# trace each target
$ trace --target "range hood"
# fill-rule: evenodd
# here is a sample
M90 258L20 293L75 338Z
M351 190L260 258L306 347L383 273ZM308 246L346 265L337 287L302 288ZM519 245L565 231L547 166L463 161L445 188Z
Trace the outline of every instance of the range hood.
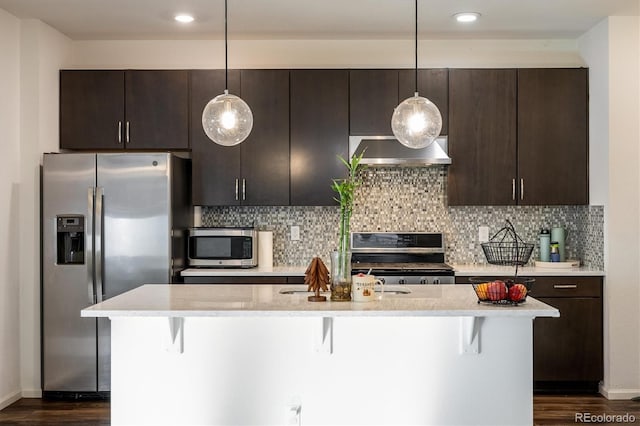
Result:
M409 148L401 144L397 139L392 136L349 136L349 159L355 154L359 155L364 151L362 163L372 166L417 166L440 165L447 165L451 164L451 159L448 155L448 147L447 136L440 136L431 144L427 148L417 149Z

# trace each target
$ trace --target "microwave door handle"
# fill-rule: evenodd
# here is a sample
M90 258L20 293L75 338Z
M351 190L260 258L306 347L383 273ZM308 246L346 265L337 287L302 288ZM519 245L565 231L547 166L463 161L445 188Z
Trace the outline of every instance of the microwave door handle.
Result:
M97 302L103 302L103 282L102 278L103 274L103 263L104 259L103 254L103 230L104 208L104 191L102 187L97 187L96 190L95 215L95 272L96 290Z
M86 235L86 258L87 266L88 298L90 304L95 304L96 302L94 275L94 264L93 251L94 237L93 233L95 197L95 188L91 186L88 190L88 198L87 203L88 207L87 212Z

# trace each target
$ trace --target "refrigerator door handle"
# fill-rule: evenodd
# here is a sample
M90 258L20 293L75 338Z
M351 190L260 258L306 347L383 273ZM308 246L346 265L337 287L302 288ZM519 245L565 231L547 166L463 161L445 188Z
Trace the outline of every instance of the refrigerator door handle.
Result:
M94 239L93 228L93 224L95 200L95 188L91 186L88 190L88 200L87 205L88 205L86 229L86 257L88 276L87 275L88 287L88 298L90 304L96 304L96 298L94 286L94 269L93 246Z
M95 235L94 239L95 243L95 272L96 292L97 302L103 302L103 282L102 278L103 272L103 253L102 249L103 243L103 236L102 229L103 231L104 205L104 191L102 187L96 187L95 206Z

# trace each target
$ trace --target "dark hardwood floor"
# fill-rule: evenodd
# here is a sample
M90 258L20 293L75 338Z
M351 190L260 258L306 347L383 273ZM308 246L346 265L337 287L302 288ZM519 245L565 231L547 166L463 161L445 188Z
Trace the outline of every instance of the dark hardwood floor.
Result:
M58 425L89 426L110 425L109 401L65 401L33 399L21 399L0 412L0 425L32 426L39 425L57 426ZM626 414L635 416L635 421L626 424L640 423L640 402L628 401L610 401L600 396L581 396L535 395L534 400L534 425L576 425L576 413L588 413L592 416L622 416ZM596 422L600 425L615 425L624 424L613 418L607 422ZM597 423L593 421L584 423Z
M22 398L0 412L0 426L34 426L39 425L54 426L61 425L84 426L101 426L110 424L109 402L104 400L92 401L77 401L45 400L37 398Z

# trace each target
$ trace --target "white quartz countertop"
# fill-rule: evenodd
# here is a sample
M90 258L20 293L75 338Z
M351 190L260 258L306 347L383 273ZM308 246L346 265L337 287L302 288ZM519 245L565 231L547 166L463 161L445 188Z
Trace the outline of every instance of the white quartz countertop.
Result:
M547 268L530 266L518 267L518 276L605 276L604 271L591 269L586 267L560 268ZM508 276L513 275L515 271L515 267L511 266L502 266L486 264L479 265L463 264L453 264L454 270L456 276Z
M192 277L205 276L214 276L218 277L233 276L300 276L304 276L307 266L285 266L263 267L258 266L253 268L189 268L181 271L181 276L188 276Z
M304 276L306 266L276 266L269 268L259 266L254 268L189 268L182 271L180 275L193 277L204 276L218 277L253 276ZM526 266L518 268L518 275L525 276L605 276L604 271L585 267L571 268L546 268ZM452 264L456 275L459 276L490 276L494 275L499 276L504 276L513 275L514 271L514 267L482 264Z
M147 284L82 310L80 315L88 317L215 317L296 316L357 316L362 317L383 316L494 317L559 317L559 310L531 297L518 306L505 306L489 304L478 304L473 288L469 285L447 286L427 286L423 285L387 286L386 291L396 288L409 289L410 294L392 294L388 292L372 302L308 302L306 286L256 285L219 285ZM281 294L281 290L298 291L293 294Z

